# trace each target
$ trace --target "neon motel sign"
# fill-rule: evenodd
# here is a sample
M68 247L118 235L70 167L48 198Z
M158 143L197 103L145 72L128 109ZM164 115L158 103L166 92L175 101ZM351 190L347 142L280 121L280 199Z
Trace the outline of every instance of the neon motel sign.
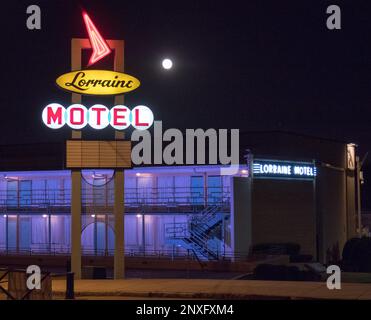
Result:
M117 130L123 130L127 128L131 125L138 130L145 130L152 126L154 119L151 109L143 105L139 105L131 110L126 105L119 105L113 106L110 110L104 105L100 104L96 104L88 108L81 104L73 104L66 108L60 104L56 103L51 103L44 108L42 114L42 120L45 125L52 129L59 129L66 125L71 128L77 130L84 128L88 125L94 129L100 130L110 126ZM114 95L123 94L136 89L140 86L140 82L137 78L121 72L108 70L77 70L60 75L56 80L56 84L61 88L70 92L85 95ZM89 66L111 53L111 50L87 14L83 12L83 16L93 53L89 61Z
M88 125L94 129L100 130L110 126L117 130L123 130L127 128L131 125L138 130L145 130L152 126L154 119L153 113L147 106L139 105L131 110L126 106L122 105L117 105L109 110L107 107L101 104L96 104L87 109L83 104L73 104L66 108L60 104L56 103L51 103L44 108L42 114L42 119L45 125L52 129L59 129L66 125L71 128L77 130L84 128Z
M254 177L271 178L283 178L306 179L313 179L317 176L317 171L315 165L310 163L298 162L275 161L269 160L254 160L253 165L253 173Z

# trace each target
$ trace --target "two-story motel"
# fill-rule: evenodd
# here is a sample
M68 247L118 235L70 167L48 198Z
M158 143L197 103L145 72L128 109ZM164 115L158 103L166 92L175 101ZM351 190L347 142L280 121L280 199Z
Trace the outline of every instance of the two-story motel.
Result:
M201 260L229 259L246 257L254 244L263 243L299 243L303 253L312 255L314 260L326 261L328 251L337 248L342 249L346 240L356 235L359 222L358 175L354 144L279 132L261 132L242 135L241 150L246 150L238 172L231 176L220 176L220 165L164 166L137 167L125 170L124 183L124 251L126 255L154 255L173 256L192 255ZM64 168L63 146L55 144L37 145L6 146L0 147L0 253L11 255L54 254L69 255L71 251L71 171ZM81 171L81 243L83 255L112 255L114 251L113 170L90 170Z

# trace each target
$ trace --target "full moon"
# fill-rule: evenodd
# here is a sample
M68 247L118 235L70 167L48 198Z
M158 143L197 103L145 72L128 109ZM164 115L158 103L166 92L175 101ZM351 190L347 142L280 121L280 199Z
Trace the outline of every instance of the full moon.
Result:
M171 69L173 65L173 62L169 59L167 58L163 60L162 63L162 67L167 70Z

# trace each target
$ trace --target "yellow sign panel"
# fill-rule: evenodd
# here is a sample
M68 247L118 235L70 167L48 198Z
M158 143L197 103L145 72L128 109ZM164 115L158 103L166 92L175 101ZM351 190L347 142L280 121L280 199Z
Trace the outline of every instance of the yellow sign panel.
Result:
M121 94L132 91L139 87L140 81L134 77L120 72L105 70L78 70L80 71L75 71L64 74L58 77L56 81L57 85L62 88L69 91L81 94L90 95L114 95Z

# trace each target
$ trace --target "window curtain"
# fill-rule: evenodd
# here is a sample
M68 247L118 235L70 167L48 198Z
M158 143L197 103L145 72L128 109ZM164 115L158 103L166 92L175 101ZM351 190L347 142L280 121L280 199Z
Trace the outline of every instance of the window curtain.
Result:
M47 197L48 203L50 203L52 205L56 205L58 202L60 190L60 180L54 179L48 179L46 184L47 190Z
M0 217L0 250L7 249L5 248L6 244L6 216L5 218L2 214Z
M16 249L17 243L17 221L16 216L11 215L13 216L8 216L8 249L13 251Z
M62 192L61 195L63 199L63 204L66 205L70 205L71 201L71 179L68 178L63 180L63 185L64 187Z
M124 235L125 237L125 246L129 249L138 250L140 245L141 245L141 228L142 218L141 216L131 215L126 215L125 217L125 221L124 225L125 231Z
M165 204L163 205L172 204L175 202L174 195L174 176L158 176L157 181L158 201L159 204Z
M30 250L31 248L31 240L32 242L31 235L31 217L27 216L20 216L18 220L20 224L19 229L19 248L22 250Z
M44 218L43 216L32 216L31 220L32 228L32 249L36 250L40 249L44 249L47 247L48 243L48 218Z
M18 206L18 181L12 180L8 181L7 182L7 191L6 202L8 206L14 207Z
M191 188L190 190L191 182L191 177L189 176L175 176L174 182L175 186L175 202L179 204L184 204L189 205L191 202Z
M46 192L46 180L42 179L38 180L34 179L36 180L32 180L32 203L35 204L44 204L48 201L46 201L47 197Z
M208 176L207 184L208 188L207 189L208 203L211 204L220 204L222 200L222 180L221 176Z
M145 203L153 203L157 201L155 201L156 195L153 188L154 185L153 182L155 178L151 176L147 176L149 177L137 177L137 186L138 202Z
M51 241L52 249L56 251L63 252L68 252L69 250L69 223L67 227L66 225L66 221L69 217L65 215L52 215L51 218Z
M124 186L125 192L125 204L127 204L128 205L137 203L137 198L136 181L136 177L125 177L125 182Z

